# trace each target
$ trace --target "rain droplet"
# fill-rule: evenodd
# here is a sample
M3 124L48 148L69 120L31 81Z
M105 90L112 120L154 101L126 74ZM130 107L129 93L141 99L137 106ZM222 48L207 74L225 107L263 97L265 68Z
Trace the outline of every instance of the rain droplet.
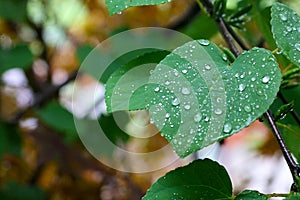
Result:
M264 83L268 83L270 81L270 77L268 76L264 76L262 79L263 84Z
M247 112L251 112L252 111L251 107L247 105L247 106L244 107L244 110Z
M210 70L211 68L212 67L208 64L205 64L204 66L206 70Z
M178 106L180 103L180 102L176 97L172 102L173 107L174 106Z
M253 77L252 76L251 81L255 81L256 79L257 78Z
M200 122L202 118L202 115L199 113L197 113L194 117L194 121L196 122Z
M300 43L296 43L295 46L295 47L299 52L300 50Z
M265 93L263 93L263 88L259 86L258 85L256 92L259 96L261 96Z
M226 54L222 54L222 59L225 61L227 61L227 57Z
M185 70L184 68L182 71L183 74L186 74L187 72L186 68Z
M214 114L220 115L224 112L220 109L218 107L214 112L216 113Z
M229 133L232 129L232 125L230 123L226 123L224 126L224 129L223 129L225 133Z
M190 92L189 88L183 87L181 91L183 95L184 94L186 95L190 94Z
M246 86L247 85L241 84L239 86L239 91L241 92L245 90Z
M187 110L188 110L192 107L188 104L187 104L183 106L185 107L184 108Z
M207 40L202 39L198 41L200 42L199 43L204 46L207 46L211 43Z
M170 118L170 114L168 113L166 113L165 117L166 119Z
M203 120L206 122L208 122L210 119L208 116Z
M170 83L171 82L167 80L166 82L165 80L165 85L169 85Z
M155 93L156 92L159 92L160 88L158 87L154 88Z
M286 15L285 15L281 13L279 15L282 21L286 21L287 19Z

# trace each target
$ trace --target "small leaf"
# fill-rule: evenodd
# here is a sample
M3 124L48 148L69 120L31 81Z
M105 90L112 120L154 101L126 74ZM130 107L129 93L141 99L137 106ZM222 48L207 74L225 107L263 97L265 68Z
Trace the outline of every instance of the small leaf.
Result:
M224 167L220 165L216 162L208 159L202 160L197 160L184 167L178 168L168 173L164 176L159 179L156 183L154 183L143 198L143 200L157 200L179 199L198 200L200 199L205 200L220 199L227 200L232 199L232 185L229 177Z
M284 118L289 112L293 110L295 103L295 101L291 101L291 102L280 107L278 111L274 114L274 120L277 121Z
M57 101L52 101L40 109L36 110L36 112L41 120L46 124L56 130L63 133L67 142L72 142L78 138L77 133L77 131L74 122L73 115L59 104Z
M286 79L290 80L288 79L292 79L290 77L296 74L300 73L300 68L293 68L291 69L290 69L283 74L282 77L284 80Z
M285 56L292 62L300 68L300 18L295 11L294 11L287 6L283 4L279 3L274 3L271 9L271 20L272 32L275 40L278 46L282 51Z
M260 193L257 191L246 190L242 192L235 197L235 200L268 200L268 196L265 195Z
M13 21L18 22L24 21L26 17L27 5L27 0L0 0L0 18Z
M29 49L28 46L24 45L19 45L14 48L10 49L1 49L0 47L0 74L1 74L5 71L11 68L20 68L24 69L29 68L33 61L33 55Z
M216 0L214 3L213 11L213 15L216 19L222 17L223 14L225 13L227 0Z
M170 2L172 1L170 0L105 0L108 10L111 16L112 15L122 11L123 10L129 7L134 6L154 5Z

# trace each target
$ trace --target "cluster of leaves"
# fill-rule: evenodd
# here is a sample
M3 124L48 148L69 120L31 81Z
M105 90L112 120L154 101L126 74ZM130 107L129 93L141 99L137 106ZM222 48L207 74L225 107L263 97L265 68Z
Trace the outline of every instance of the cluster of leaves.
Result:
M161 128L161 133L171 144L179 156L184 157L212 143L228 137L246 127L270 108L280 88L289 88L297 86L298 82L289 82L298 77L300 64L300 18L295 11L280 3L273 3L271 10L271 31L277 46L282 54L292 63L294 67L286 70L282 77L276 58L269 50L261 48L254 48L248 51L244 51L234 62L230 62L226 55L214 44L206 40L199 40L190 42L178 48L161 60L149 77L152 83L137 91L131 97L128 110L149 109L154 122ZM143 199L266 199L270 197L255 191L245 191L233 198L231 182L225 169L215 162L206 159L196 161L185 167L179 168L169 173L160 179L152 186ZM114 108L111 101L111 95L121 76L137 65L130 65L122 69L117 69L108 80L106 90L106 100L109 112L126 109L122 107ZM165 3L167 1L145 1L141 0L131 1L123 1L119 4L115 1L106 0L106 4L111 15L131 6ZM175 95L182 92L188 95L194 91L190 91L181 82L177 84L173 74L169 72L171 68L185 78L190 84L192 90L196 91L200 88L202 92L195 92L196 103L189 105L188 100L184 99L179 101ZM218 80L211 85L221 80L225 84L221 87L226 93L226 97L214 96L205 103L211 93L210 83L202 78L198 72L202 72L212 80ZM227 16L228 23L240 28L244 17L250 10L252 6L246 6L241 9ZM216 1L213 16L217 18L225 17L226 1ZM274 116L276 120L282 119L295 106L292 102L281 107ZM224 126L213 130L209 129L208 121L218 120L217 115L224 115ZM194 56L191 50L196 47L201 52L195 55L207 55L202 57L198 57L196 63L187 62L186 58ZM165 112L160 113L159 109L151 111L151 107L162 103L167 113L167 118ZM213 107L213 97L226 105L226 108ZM286 199L298 199L300 195L291 193ZM126 95L120 94L120 103L125 100ZM189 134L192 130L197 133L190 138ZM213 70L213 77L207 71ZM126 86L121 89L126 94ZM295 154L300 150L291 150ZM163 66L171 67L165 70ZM221 74L218 78L217 73Z

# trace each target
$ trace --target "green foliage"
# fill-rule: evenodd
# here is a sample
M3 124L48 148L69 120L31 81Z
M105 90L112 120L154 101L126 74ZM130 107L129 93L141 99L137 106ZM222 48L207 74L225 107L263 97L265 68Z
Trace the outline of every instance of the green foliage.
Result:
M300 68L300 25L299 27L300 22L300 18L297 13L285 5L280 3L274 3L271 10L271 20L272 32L278 46L285 56L292 62Z
M106 90L105 99L108 112L112 112L122 110L136 110L145 109L145 92L142 88L133 94L134 96L138 96L141 98L135 97L135 99L132 95L135 88L147 83L150 75L150 71L154 69L157 63L158 63L169 53L166 51L162 51L150 49L142 49L144 50L134 51L124 55L117 59L110 65L101 78L103 82L107 81L105 77L109 77L106 84ZM129 101L131 103L128 105ZM133 99L130 101L129 99Z
M292 193L292 194L285 198L285 200L300 200L300 194L298 193Z
M0 46L0 75L5 71L11 68L20 68L24 69L29 68L33 61L33 56L27 45L17 45L17 46L11 49L2 49Z
M24 185L14 182L8 182L4 187L0 188L0 193L1 199L10 200L47 200L45 192L40 189L37 187L29 185Z
M272 103L278 91L281 78L280 72L277 64L272 54L267 50L256 48L244 53L239 57L235 61L230 67L227 59L218 47L208 41L202 40L198 40L184 45L178 48L164 59L160 63L153 72L150 77L150 84L132 94L134 90L131 86L135 82L148 81L140 72L138 76L136 70L132 76L127 74L125 79L123 75L129 70L121 70L122 73L114 74L107 84L107 89L106 98L109 112L117 110L127 109L131 110L140 109L149 109L153 119L163 135L173 146L178 155L182 157L186 156L193 152L206 146L229 136L239 131L250 124L264 113ZM190 56L197 59L189 62L182 57ZM194 53L186 53L192 46L196 47ZM165 109L153 108L158 105L163 105ZM217 107L225 103L226 107ZM144 68L143 73L150 70ZM113 90L119 92L112 95ZM116 87L117 82L121 87ZM122 77L124 81L118 81ZM181 75L185 79L180 79ZM113 108L109 107L113 103ZM113 95L115 98L112 102Z
M56 130L63 133L66 140L66 141L71 142L75 141L78 137L77 135L77 131L74 122L73 115L59 104L57 101L52 101L40 109L36 110L36 112L41 120L46 124Z
M128 141L129 137L129 135L122 131L123 128L123 130L127 127L118 127L121 125L116 124L113 114L110 115L101 115L99 119L99 124L102 129L105 130L105 133L107 137L108 137L110 141L116 144L121 141L124 142ZM118 118L122 118L125 122L122 124L127 124L126 121L129 121L128 116L129 115L124 112L116 112L118 113L113 113L119 115ZM127 118L126 116L127 114Z
M27 0L0 0L0 18L16 22L20 22L25 20L26 18Z
M232 199L232 187L230 179L224 167L220 165L216 162L208 159L202 160L197 160L184 167L178 168L168 173L164 176L159 179L156 183L154 183L143 198L143 200L180 199L198 200L200 199L204 200L221 199L225 200L228 199Z
M108 10L111 16L112 15L122 11L123 10L129 7L133 6L137 6L152 5L160 4L172 1L170 0L105 0Z
M254 200L252 199L259 200L267 200L268 198L267 196L262 194L257 191L246 190L242 192L236 196L235 200Z
M1 159L3 155L8 153L13 155L20 156L21 152L21 139L19 133L16 128L16 127L2 123L0 121L0 159Z

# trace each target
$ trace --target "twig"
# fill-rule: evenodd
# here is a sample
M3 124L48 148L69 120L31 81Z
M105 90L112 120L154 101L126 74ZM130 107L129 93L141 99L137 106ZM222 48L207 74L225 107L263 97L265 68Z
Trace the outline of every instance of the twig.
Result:
M285 143L279 130L275 123L275 121L270 110L269 110L264 114L268 121L270 125L280 147L283 155L289 167L293 177L294 181L294 182L293 186L298 182L299 176L300 167L295 161L291 154L287 148ZM218 24L219 29L223 36L225 41L233 52L235 56L238 56L240 53L235 44L232 40L232 37L234 37L238 43L240 41L242 40L235 38L239 38L236 34L232 35L230 34L235 32L233 30L229 31L227 27L228 27L224 21L224 20L221 16L220 18L216 20L217 26ZM209 0L201 0L202 4L206 7L207 11L210 12L213 10L213 5L211 1ZM297 190L297 188L293 187L292 188L292 190ZM287 101L284 97L283 99L285 99L287 103ZM244 48L245 50L248 48ZM281 94L280 92L279 95Z
M298 170L299 172L299 166L295 161L290 152L287 148L282 136L276 124L275 123L273 116L270 110L264 114L268 121L270 125L278 143L280 147L284 157L288 165L293 177L295 183L299 177Z

